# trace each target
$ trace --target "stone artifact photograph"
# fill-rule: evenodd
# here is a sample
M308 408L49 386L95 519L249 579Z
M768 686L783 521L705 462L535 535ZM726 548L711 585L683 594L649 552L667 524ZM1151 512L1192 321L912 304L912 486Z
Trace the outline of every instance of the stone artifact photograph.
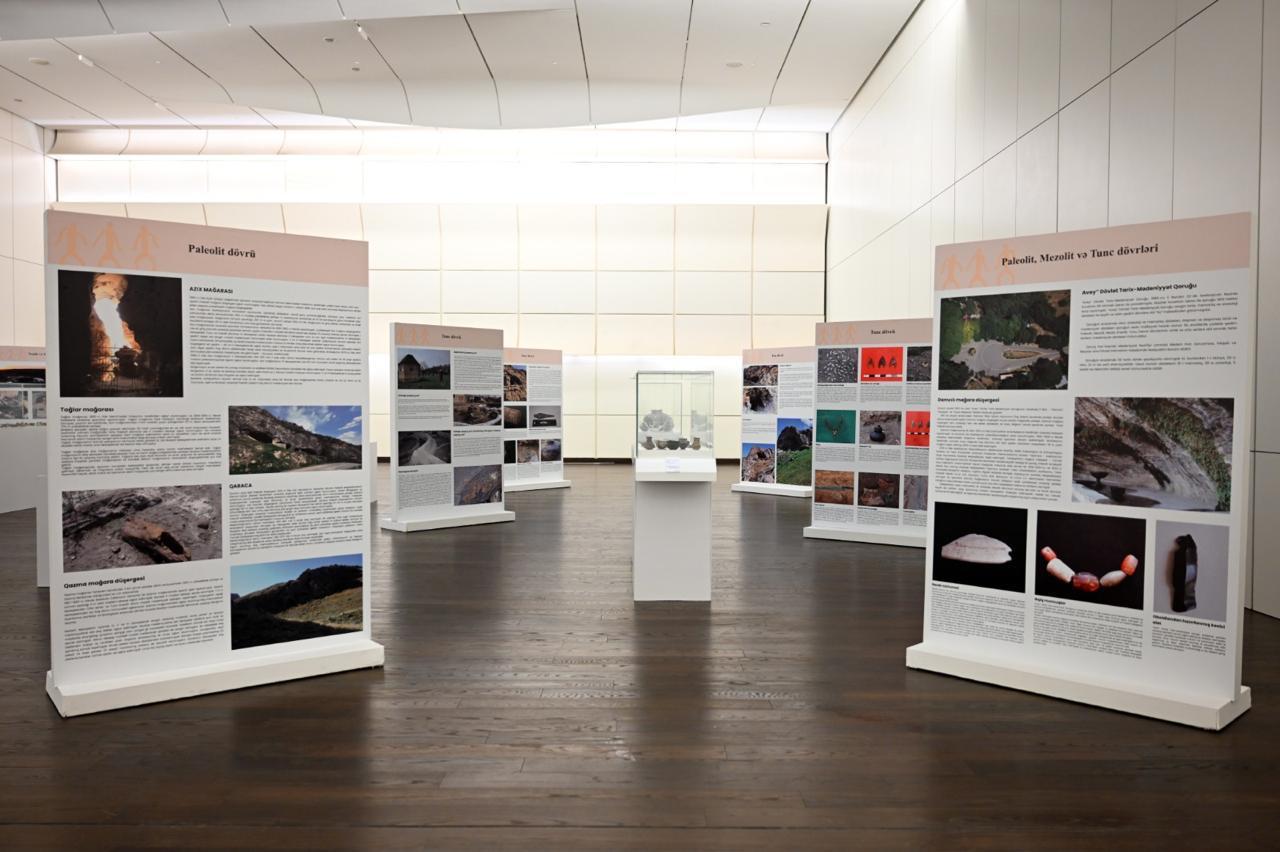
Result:
M74 572L219 559L223 553L222 486L217 484L141 487L116 489L68 491L62 494L62 531L63 571Z

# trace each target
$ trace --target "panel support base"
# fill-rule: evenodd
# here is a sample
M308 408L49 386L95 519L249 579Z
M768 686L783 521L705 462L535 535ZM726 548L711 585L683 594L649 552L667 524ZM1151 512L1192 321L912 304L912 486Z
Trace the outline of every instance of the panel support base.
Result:
M46 692L63 718L141 705L358 669L382 667L384 660L384 646L369 640L355 641L320 650L298 651L174 671L103 680L71 685L58 685L51 670L46 674Z
M1120 688L1112 683L1066 678L1050 670L1031 667L1014 667L991 659L967 655L926 643L921 643L907 648L906 665L910 668L929 671L1053 697L1210 730L1222 730L1251 707L1251 689L1247 686L1240 686L1236 699L1224 701L1193 696L1134 691Z
M383 516L378 519L379 528L386 530L400 532L413 532L511 521L515 521L515 513L507 509L496 512L463 516L412 520L398 520L389 516Z
M560 479L562 480L555 480L520 482L513 483L509 482L504 482L504 492L510 493L515 492L549 489L567 488L571 486L571 480Z
M769 495L808 498L812 497L812 488L808 486L785 485L747 482L738 482L731 485L731 491L743 493L752 493Z
M811 525L804 528L802 535L806 538L834 540L919 548L924 548L926 544L926 539L923 532L918 536L890 533L879 533L847 530L828 527L820 527Z

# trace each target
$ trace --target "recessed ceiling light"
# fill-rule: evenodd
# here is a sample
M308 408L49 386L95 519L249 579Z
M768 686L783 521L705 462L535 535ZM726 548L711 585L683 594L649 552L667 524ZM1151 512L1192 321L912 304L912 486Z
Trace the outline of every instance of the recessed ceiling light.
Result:
M769 21L761 21L760 24L761 27L767 27L771 26L771 22Z
M328 44L331 44L335 42L335 38L331 36L324 36L322 41Z
M153 101L153 104L155 108L163 110L165 108L161 103L157 101Z
M46 66L50 64L49 60L45 59L41 57L30 57L28 61L32 64L40 66Z
M737 69L742 67L743 63L740 61L731 61L725 63L726 67L732 69Z
M369 40L369 36L361 25L357 22L356 27L357 32L361 37L361 38L367 41Z
M89 67L94 67L94 62L82 54L77 54L77 60Z
M23 103L23 99L19 97L16 97L12 100L16 103Z
M351 69L353 72L357 72L361 71L361 68L359 62L352 63Z

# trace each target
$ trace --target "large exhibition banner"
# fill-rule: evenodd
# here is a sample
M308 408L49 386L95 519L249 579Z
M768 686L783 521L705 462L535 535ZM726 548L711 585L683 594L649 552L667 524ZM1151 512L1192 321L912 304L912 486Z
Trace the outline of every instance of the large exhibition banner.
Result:
M391 419L392 443L392 513L378 521L383 528L402 532L514 520L514 513L505 510L503 463L504 404L503 334L501 330L401 323L390 324L392 392Z
M47 690L64 716L382 663L382 648L370 640L368 479L362 467L367 395L367 247L365 243L50 211L47 215L47 322L50 430L48 457L52 656Z
M1209 728L1220 728L1249 706L1248 690L1240 686L1242 584L1248 513L1252 350L1251 219L1242 214L939 247L936 260L937 362L924 642L909 649L907 664Z
M503 360L503 457L505 491L517 491L569 487L571 483L564 476L563 447L564 422L563 407L563 358L560 350L505 348Z
M0 513L33 508L43 497L43 490L37 483L45 468L47 403L46 396L46 353L44 347L0 346L0 459Z
M813 451L813 403L816 351L813 347L785 347L781 348L744 350L742 357L742 417L739 480L731 490L808 498L811 492Z
M814 408L811 415L814 429L814 480L811 523L803 532L806 537L923 547L925 542L931 446L931 407L932 321L927 318L822 323L816 324L817 361Z

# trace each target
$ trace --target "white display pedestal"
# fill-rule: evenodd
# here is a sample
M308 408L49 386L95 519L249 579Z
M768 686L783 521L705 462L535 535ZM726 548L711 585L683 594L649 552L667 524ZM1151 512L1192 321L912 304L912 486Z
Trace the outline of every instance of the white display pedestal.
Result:
M36 518L36 564L37 588L48 588L50 584L49 551L49 534L47 501L41 499L35 504ZM37 478L40 493L44 494L47 490L47 476L42 474Z
M714 459L681 460L673 466L672 459L637 459L635 479L633 581L633 601L711 601L711 499L716 470Z
M1242 685L1235 701L1222 702L1193 696L1134 691L1133 687L1121 687L1112 682L1069 679L1053 673L1052 669L1012 666L1006 661L959 654L952 650L921 643L907 648L906 663L909 668L925 670L1139 715L1211 730L1221 730L1251 707L1251 689Z
M923 535L915 536L892 533L873 533L809 525L803 529L803 537L808 538L845 541L919 548L924 549L927 540Z
M381 529L399 532L413 532L511 521L515 521L515 513L507 510L482 514L412 520L398 520L390 516L379 517L378 522Z
M808 486L785 485L747 482L738 482L731 485L731 491L743 493L752 493L769 495L808 498L812 497L812 488Z
M184 668L169 674L151 674L90 682L63 689L54 682L53 672L47 672L46 690L58 711L64 717L75 716L235 689L383 665L384 650L382 645L366 640L344 645L322 653L312 649L257 658L250 660Z
M547 489L566 488L571 487L571 481L566 479L552 480L541 481L533 480L526 482L514 483L508 483L504 482L504 491L508 493L515 492Z

